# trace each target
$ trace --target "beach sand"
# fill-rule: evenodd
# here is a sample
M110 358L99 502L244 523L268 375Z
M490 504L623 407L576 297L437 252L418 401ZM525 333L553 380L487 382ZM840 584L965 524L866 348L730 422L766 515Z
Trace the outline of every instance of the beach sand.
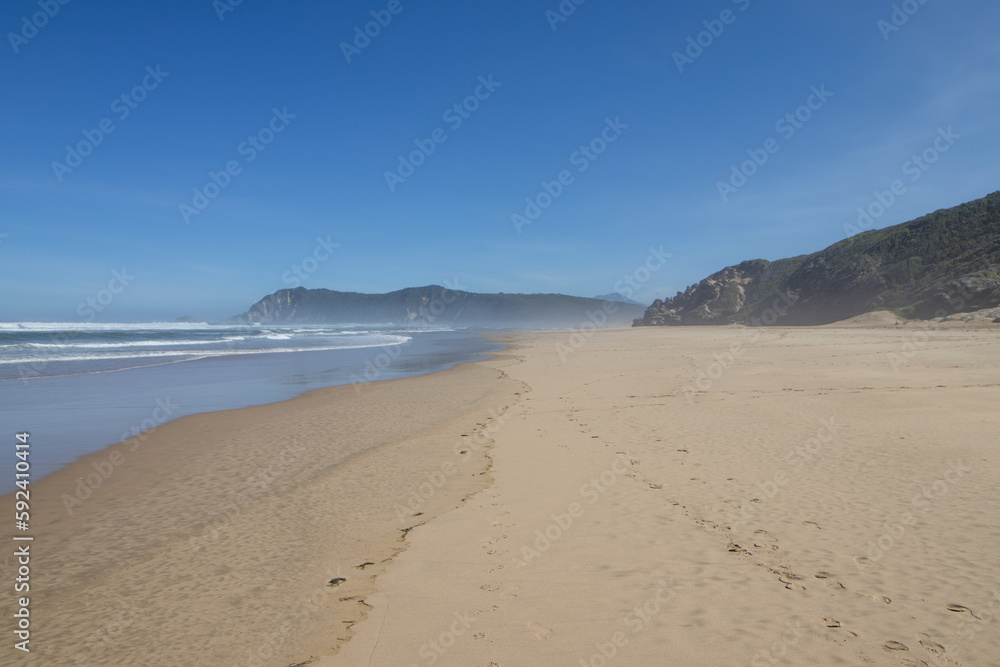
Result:
M494 438L492 485L465 506L413 531L409 547L379 579L371 615L339 654L318 665L707 665L1000 665L1000 600L1000 410L1000 338L995 330L932 332L922 341L918 329L668 329L602 332L574 341L565 333L516 335L506 356L521 362L504 370L531 389L509 412ZM905 359L893 370L890 353Z
M404 545L402 529L413 525L415 511L430 517L459 505L462 498L487 486L484 430L521 391L519 382L501 379L502 372L483 365L466 364L445 372L407 379L317 390L281 403L179 418L148 432L145 440L126 442L88 456L31 486L31 629L30 655L4 645L0 664L126 666L191 665L289 665L331 649L365 613L364 597L371 591L373 578ZM65 501L77 495L78 481L124 458L82 503ZM13 582L19 564L6 548L2 581ZM10 636L14 599L8 594L2 599L5 635ZM416 504L402 524L395 507ZM455 465L452 474L434 475L446 462ZM12 495L2 500L13 509Z
M133 665L437 665L509 667L523 665L1000 665L1000 410L1000 328L927 329L914 322L906 327L739 328L646 328L571 335L567 331L502 335L509 348L494 358L424 377L317 391L284 403L180 419L157 429L70 517L60 498L108 452L100 452L36 484L33 492L32 655L24 664L56 664ZM274 455L295 442L297 447L228 523L225 513Z

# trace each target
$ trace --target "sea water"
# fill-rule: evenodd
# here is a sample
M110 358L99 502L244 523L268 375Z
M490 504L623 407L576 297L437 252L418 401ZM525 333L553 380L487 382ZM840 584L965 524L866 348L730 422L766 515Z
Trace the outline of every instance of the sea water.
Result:
M270 326L142 323L132 324L0 323L0 494L14 490L15 433L30 432L31 478L33 482L83 455L125 440L179 416L286 400L315 388L405 377L442 370L500 348L469 330L355 326Z

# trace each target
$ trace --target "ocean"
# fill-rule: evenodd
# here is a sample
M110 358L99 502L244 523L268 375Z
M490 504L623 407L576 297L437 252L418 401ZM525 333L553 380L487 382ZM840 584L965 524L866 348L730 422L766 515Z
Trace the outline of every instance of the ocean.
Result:
M97 324L92 323L0 323L0 438L10 442L0 460L0 494L15 489L15 433L30 432L31 481L35 481L82 456L127 439L180 416L287 400L311 389L348 384L406 377L442 370L501 348L469 330L351 326L266 326L159 323Z

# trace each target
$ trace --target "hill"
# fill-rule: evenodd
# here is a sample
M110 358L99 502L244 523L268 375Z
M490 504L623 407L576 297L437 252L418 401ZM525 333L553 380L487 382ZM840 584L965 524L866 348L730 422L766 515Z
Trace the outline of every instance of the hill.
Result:
M245 313L233 318L229 322L271 324L390 324L400 326L457 326L491 328L577 328L592 323L597 326L627 326L644 311L642 306L555 294L478 294L431 285L426 287L408 288L384 294L368 294L320 289L297 288L280 290L260 300Z
M813 254L774 261L756 259L725 268L671 298L655 301L634 326L667 325L742 324L825 325L876 310L891 310L903 318L926 319L994 307L1000 304L1000 191L982 199L933 213L912 221L878 230L863 232Z
M642 306L643 304L627 297L617 292L607 294L599 295L592 298L599 300L616 302Z

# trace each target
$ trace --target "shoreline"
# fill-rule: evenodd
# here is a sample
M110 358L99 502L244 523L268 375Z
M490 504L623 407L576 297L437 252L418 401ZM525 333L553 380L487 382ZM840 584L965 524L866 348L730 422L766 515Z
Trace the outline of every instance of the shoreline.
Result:
M96 372L0 382L0 399L19 421L30 422L32 438L46 446L37 450L31 472L36 481L86 455L137 437L144 443L150 430L182 416L264 405L290 399L314 389L362 384L370 381L414 376L448 368L457 363L482 359L497 347L482 337L470 332L411 333L411 340L395 345L269 354L198 358L161 365L130 367L107 372ZM0 495L13 492L13 463L0 464Z
M173 664L233 664L233 650L241 653L235 664L288 664L302 655L327 653L349 637L347 628L331 632L330 623L348 628L365 617L364 598L372 593L374 576L403 548L410 523L400 521L400 509L412 505L423 521L453 508L486 483L490 425L516 398L518 383L504 379L501 362L492 356L420 376L316 389L277 403L184 416L157 427L130 453L125 442L91 453L31 484L31 648L25 664ZM107 473L100 486L81 502L66 503L82 476ZM16 600L6 595L0 608L6 623L11 622ZM16 558L2 561L4 580L16 577ZM13 507L13 493L2 498Z
M805 656L818 665L853 664L898 665L900 654L935 664L979 664L1000 649L984 614L1000 612L1000 572L990 564L1000 550L1000 528L983 518L1000 514L1000 450L995 443L1000 338L979 328L942 330L917 346L911 332L890 328L647 327L594 332L573 345L573 331L491 333L507 347L486 359L417 377L319 389L280 403L188 416L164 425L70 517L49 477L32 486L33 535L32 652L24 664L143 664L353 667L359 664L511 665L530 664L662 664L664 654L683 665L796 663ZM90 454L61 475L65 485L93 464ZM4 619L10 622L12 599L3 599ZM10 556L3 576L13 579Z

